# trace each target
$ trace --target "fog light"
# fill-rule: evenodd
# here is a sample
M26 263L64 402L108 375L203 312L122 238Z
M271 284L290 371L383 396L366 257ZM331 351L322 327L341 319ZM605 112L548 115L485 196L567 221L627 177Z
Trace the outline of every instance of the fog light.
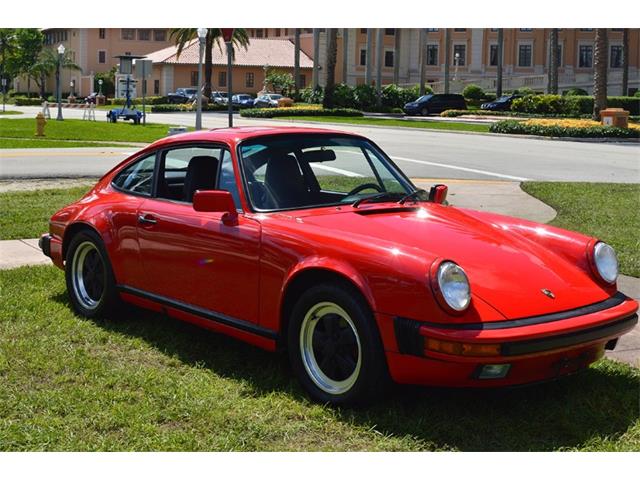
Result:
M490 364L488 365L484 365L479 368L478 373L476 378L481 379L497 379L506 377L510 369L511 365L509 364Z

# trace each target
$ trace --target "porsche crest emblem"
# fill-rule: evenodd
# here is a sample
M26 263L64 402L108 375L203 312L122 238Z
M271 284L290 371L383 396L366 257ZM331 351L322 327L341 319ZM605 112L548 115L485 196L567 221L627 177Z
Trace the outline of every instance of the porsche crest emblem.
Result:
M555 299L555 295L551 290L547 289L541 289L541 292L548 297L552 299Z

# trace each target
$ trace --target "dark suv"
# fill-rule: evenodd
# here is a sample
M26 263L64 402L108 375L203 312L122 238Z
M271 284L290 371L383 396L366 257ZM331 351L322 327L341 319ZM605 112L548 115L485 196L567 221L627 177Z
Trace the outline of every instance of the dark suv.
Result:
M425 115L439 113L449 109L462 110L466 110L467 109L464 97L459 94L429 94L420 97L416 100L405 104L404 111L407 115Z

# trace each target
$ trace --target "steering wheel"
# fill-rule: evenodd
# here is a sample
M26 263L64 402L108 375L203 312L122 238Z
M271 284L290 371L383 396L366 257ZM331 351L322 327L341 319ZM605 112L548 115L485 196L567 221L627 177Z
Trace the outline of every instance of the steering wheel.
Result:
M377 184L371 183L367 183L358 186L353 189L349 192L348 191L347 197L349 197L369 188L377 190L378 192L382 192L383 191L381 187Z

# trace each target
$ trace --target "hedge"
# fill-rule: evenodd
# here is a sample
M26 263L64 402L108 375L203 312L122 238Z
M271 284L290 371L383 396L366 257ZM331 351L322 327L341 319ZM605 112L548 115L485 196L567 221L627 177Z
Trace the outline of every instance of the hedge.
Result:
M154 105L169 104L168 97L164 96L149 96L145 98L145 105ZM126 99L122 98L111 98L106 101L107 105L113 105L124 106ZM142 105L142 97L138 97L131 100L133 105Z
M572 115L568 114L540 114L520 112L508 111L475 110L452 110L454 109L441 112L440 116L445 117L456 117L472 115L483 116L498 116L505 117L528 118L590 118L591 114Z
M151 105L151 112L154 113L182 112L188 112L195 111L196 107L191 105L189 102L184 104L163 104ZM207 105L202 104L202 111L227 111L229 106L225 105L214 104L212 103ZM233 110L236 111L238 110L238 106L233 106Z
M374 86L365 84L354 86L343 84L337 84L335 88L334 97L334 103L336 108L341 108L356 109L371 112L389 113L394 111L394 109L401 109L407 103L416 100L419 96L419 85L405 88L392 84L384 86L381 91L381 101L379 106L377 92ZM322 103L324 96L324 92L321 86L315 89L307 88L300 91L299 100L308 103L316 104ZM426 86L426 93L432 93L432 89Z
M529 125L522 121L510 120L505 120L494 123L490 126L489 131L493 133L521 134L528 135L534 135L550 137L598 138L605 138L609 137L618 138L640 138L640 130L636 129L627 129L615 127L603 126L581 127L572 127L557 125L552 126L534 125Z
M312 108L257 108L251 109L242 110L240 114L242 117L253 118L270 118L279 117L302 116L343 116L347 117L356 116L363 116L363 112L355 109L343 108L326 109Z
M571 95L562 96L558 95L527 95L512 101L511 110L518 112L542 114L571 115L591 114L593 110L593 96ZM607 98L607 106L613 108L622 108L630 112L631 115L640 115L640 100L633 97L627 97L617 96Z
M38 98L16 97L14 97L14 102L16 106L41 106L43 102L42 103L42 99Z

